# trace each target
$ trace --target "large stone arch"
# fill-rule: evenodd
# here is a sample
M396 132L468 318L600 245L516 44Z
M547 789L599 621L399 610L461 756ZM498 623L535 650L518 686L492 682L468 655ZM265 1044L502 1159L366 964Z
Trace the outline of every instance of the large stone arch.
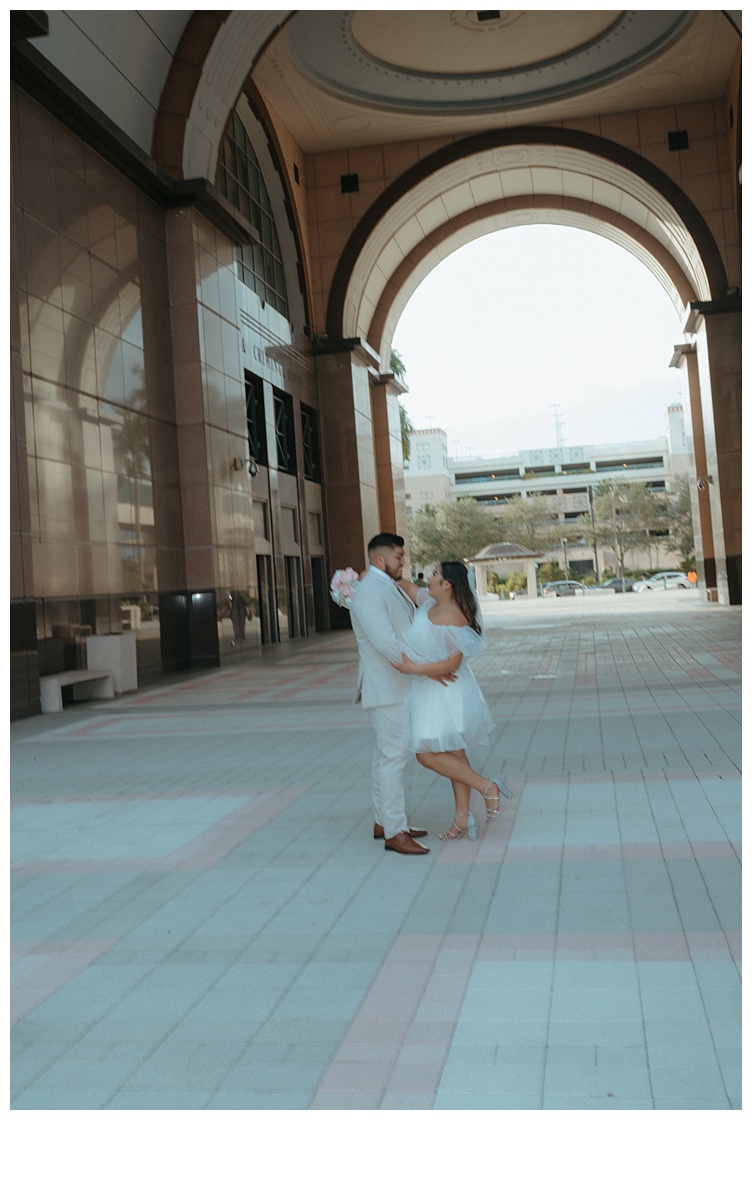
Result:
M153 151L155 162L177 178L215 180L219 153L227 124L255 64L269 42L291 15L293 10L244 10L194 12L189 22L175 54L163 91L155 125Z
M359 337L377 350L382 363L387 362L394 328L409 297L434 266L461 245L481 235L510 225L538 222L568 224L588 229L614 240L639 257L656 276L681 313L691 301L710 301L726 295L727 278L720 252L701 214L671 179L640 156L615 143L582 132L545 127L484 134L450 144L418 163L385 190L351 235L335 271L327 307L327 334L334 339Z

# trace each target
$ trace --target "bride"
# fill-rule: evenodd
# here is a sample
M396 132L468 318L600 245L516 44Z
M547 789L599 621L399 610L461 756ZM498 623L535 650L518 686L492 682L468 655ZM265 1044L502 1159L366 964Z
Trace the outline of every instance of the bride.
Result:
M399 581L399 585L419 607L409 631L403 637L408 653L402 652L402 662L391 664L397 671L414 677L405 708L405 734L407 747L415 752L418 763L451 780L455 802L455 818L449 829L441 838L446 841L456 840L466 835L473 841L478 835L477 821L470 809L471 789L478 790L485 802L487 823L499 815L502 796L511 797L511 791L501 783L478 774L469 763L466 751L469 745L488 742L488 733L496 727L486 701L467 661L485 648L477 599L469 583L467 568L460 562L445 562L436 566L428 584L428 598L422 603L426 591L410 581ZM447 670L457 676L451 686L438 688L425 673L425 665L446 659Z

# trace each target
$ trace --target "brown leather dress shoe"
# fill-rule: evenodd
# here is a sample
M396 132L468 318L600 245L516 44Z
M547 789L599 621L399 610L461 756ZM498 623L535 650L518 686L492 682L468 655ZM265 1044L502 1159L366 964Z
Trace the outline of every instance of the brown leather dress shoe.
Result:
M411 835L403 831L389 839L384 839L384 848L401 854L410 855L421 855L430 853L430 849L424 846L419 842L415 841Z
M373 836L376 841L384 838L384 827L375 822L373 829ZM416 838L427 836L427 830L414 828L409 828L408 832L411 837Z

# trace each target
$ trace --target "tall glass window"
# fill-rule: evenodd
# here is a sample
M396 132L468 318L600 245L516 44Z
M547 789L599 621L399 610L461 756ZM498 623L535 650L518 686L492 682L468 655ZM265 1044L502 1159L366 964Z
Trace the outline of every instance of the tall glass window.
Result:
M223 145L218 174L218 189L256 228L260 237L260 244L242 247L238 254L238 273L241 280L285 317L289 317L289 311L281 251L273 216L271 203L255 153L240 117L235 112Z
M264 404L263 389L263 380L246 370L245 375L245 387L248 435L250 455L260 465L268 466L268 460Z
M305 478L316 483L321 483L321 462L319 442L318 417L316 411L301 403L300 408L301 412L304 473Z
M295 440L293 406L292 397L275 389L274 394L275 426L278 466L280 470L290 474L295 474L297 469L297 461L295 449Z

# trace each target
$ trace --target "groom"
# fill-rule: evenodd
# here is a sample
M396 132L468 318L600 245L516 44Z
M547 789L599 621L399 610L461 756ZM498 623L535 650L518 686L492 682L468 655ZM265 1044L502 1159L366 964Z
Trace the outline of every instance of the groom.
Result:
M409 628L415 613L415 605L395 581L401 580L404 563L404 538L392 533L379 533L368 544L369 568L357 588L350 610L351 621L358 645L360 661L356 702L360 701L367 712L377 738L372 769L372 793L375 816L374 839L384 838L384 849L407 855L421 855L431 852L416 839L425 836L426 830L409 828L406 815L403 777L408 754L403 738L403 706L411 685L410 678L392 669L390 664L401 660L401 638ZM438 663L436 673L431 677L441 684L454 679Z

